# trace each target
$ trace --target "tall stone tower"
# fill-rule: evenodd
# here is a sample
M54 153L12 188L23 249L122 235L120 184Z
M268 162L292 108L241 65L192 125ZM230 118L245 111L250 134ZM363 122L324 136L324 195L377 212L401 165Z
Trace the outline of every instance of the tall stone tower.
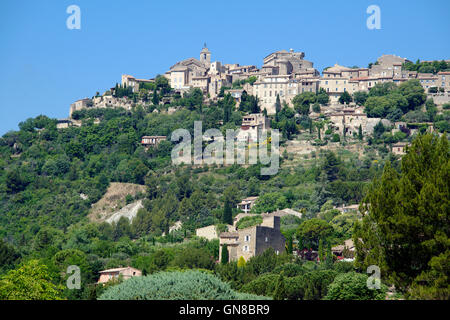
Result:
M200 62L205 65L205 66L209 68L210 67L211 59L211 53L206 46L206 44L205 42L203 49L201 50L200 57Z

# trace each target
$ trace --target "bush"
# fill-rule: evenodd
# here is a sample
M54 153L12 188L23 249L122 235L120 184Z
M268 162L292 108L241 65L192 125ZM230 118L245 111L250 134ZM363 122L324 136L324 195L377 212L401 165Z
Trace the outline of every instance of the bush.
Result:
M242 229L250 227L261 224L263 221L262 217L260 215L256 215L254 216L250 216L244 217L237 222L236 227L238 229Z
M99 298L99 300L225 300L246 299L250 300L263 299L268 299L265 297L239 293L232 290L228 284L223 282L215 276L196 270L181 272L162 272L148 276L138 277L134 277L118 285L112 287L105 291Z
M328 289L328 293L325 298L327 300L384 300L386 293L387 289L385 285L382 285L380 290L374 289L369 289L367 285L367 281L368 277L367 275L354 272L351 272L338 275Z
M273 295L279 276L280 275L271 273L269 274L264 274L243 286L241 290L245 292L258 295L271 296Z

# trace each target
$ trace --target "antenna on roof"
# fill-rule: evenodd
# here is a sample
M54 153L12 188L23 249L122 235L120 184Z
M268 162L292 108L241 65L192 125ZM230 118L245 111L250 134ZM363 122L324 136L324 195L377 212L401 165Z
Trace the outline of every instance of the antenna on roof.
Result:
M207 48L206 41L204 44L204 48Z

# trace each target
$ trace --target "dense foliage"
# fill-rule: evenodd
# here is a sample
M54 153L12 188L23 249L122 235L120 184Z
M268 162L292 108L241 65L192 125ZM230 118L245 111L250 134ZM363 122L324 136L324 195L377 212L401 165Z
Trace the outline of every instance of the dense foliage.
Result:
M212 275L204 272L191 270L193 271L175 272L163 272L148 276L131 278L131 279L118 285L108 289L98 298L101 300L232 300L236 299L253 300L268 299L264 297L248 294L239 293L232 290L229 285Z

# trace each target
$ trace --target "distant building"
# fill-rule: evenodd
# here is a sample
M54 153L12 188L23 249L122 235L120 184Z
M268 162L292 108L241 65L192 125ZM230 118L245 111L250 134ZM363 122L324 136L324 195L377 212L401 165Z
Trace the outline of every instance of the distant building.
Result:
M69 119L58 119L57 121L56 128L59 129L67 128L73 125L72 121Z
M244 199L239 203L238 202L237 208L243 211L245 212L243 213L248 213L251 209L258 198L259 197L255 196L253 197L248 197Z
M141 140L141 145L142 145L147 149L151 146L156 146L162 141L166 140L168 138L165 136L143 136Z
M286 209L279 210L269 213L254 214L250 213L240 213L236 215L233 219L233 226L237 226L236 225L242 218L247 217L261 216L263 219L266 218L270 217L277 216L281 218L290 215L295 216L301 219L302 217L302 213L289 208L284 208Z
M345 258L353 258L354 256L355 251L355 247L352 239L349 239L345 240L343 245L341 245L335 246L331 248L332 253L337 256L339 260L341 260Z
M241 127L237 135L237 140L240 141L252 142L256 142L260 141L261 134L269 129L270 129L270 121L265 115L261 113L251 114L243 116Z
M120 276L124 280L126 280L132 277L137 276L142 276L142 271L138 269L128 266L128 267L109 269L101 271L100 272L100 277L97 283L102 284L106 283L111 280L115 279L119 279Z
M92 100L88 98L83 98L85 99L80 99L71 104L70 107L69 117L71 117L73 113L73 112L81 110L87 108L92 102Z
M220 234L219 260L222 256L222 249L226 243L229 256L230 261L235 261L242 257L247 261L249 258L262 254L267 248L273 248L277 254L284 252L285 248L285 239L280 230L280 217L274 216L263 219L260 225L250 227L238 230L234 232L224 232Z
M401 142L397 142L399 143L392 144L392 153L398 155L402 155L406 154L406 153L405 149L408 144L409 143Z
M121 79L121 83L122 87L131 87L133 91L134 92L138 92L140 83L153 83L154 81L155 80L145 79L137 79L134 77L130 75L122 75Z

